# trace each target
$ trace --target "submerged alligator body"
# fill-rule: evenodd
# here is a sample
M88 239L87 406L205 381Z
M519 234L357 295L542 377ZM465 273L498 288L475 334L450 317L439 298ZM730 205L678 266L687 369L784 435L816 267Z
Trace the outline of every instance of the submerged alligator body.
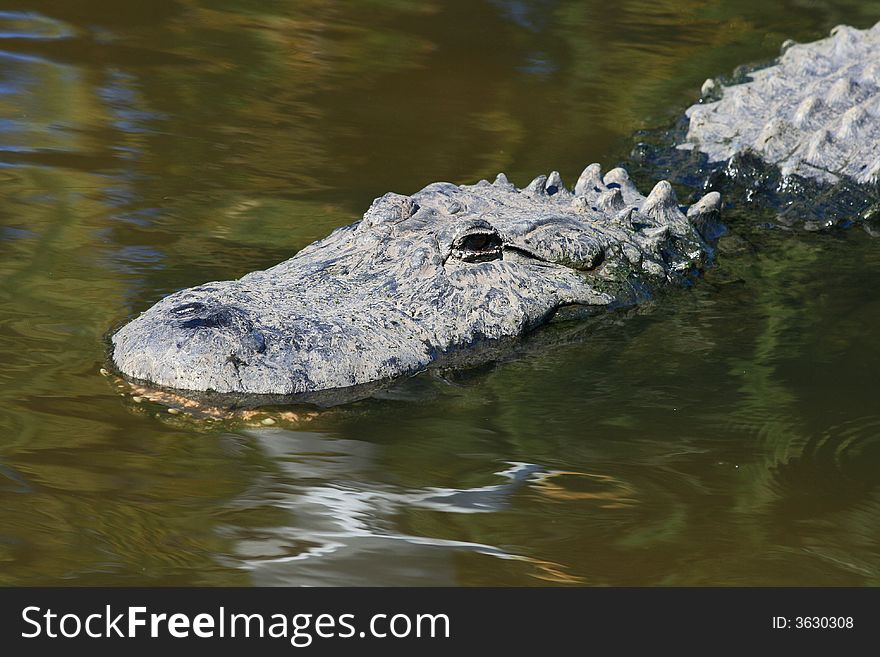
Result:
M359 222L339 229L273 268L248 274L239 280L210 283L171 294L118 331L112 338L114 363L127 377L177 389L229 393L292 395L353 386L416 372L456 347L523 334L551 318L562 307L575 307L586 313L635 304L662 286L686 282L710 254L699 229L711 230L720 204L719 194L710 192L684 215L668 182L660 182L647 197L641 195L622 168L602 174L597 164L585 169L572 192L566 189L556 171L519 190L503 176L467 187L435 182L410 197L391 193L377 199Z
M785 225L801 224L812 230L875 218L880 201L880 23L865 31L846 26L835 27L828 38L808 44L784 43L783 53L771 66L741 70L728 85L710 79L703 85L703 100L688 109L677 127L656 139L639 145L633 155L651 175L669 177L675 183L701 190L720 190L728 204L748 203L750 208L769 208Z
M561 308L575 307L585 314L637 304L661 287L686 283L711 255L710 241L715 234L721 195L771 207L786 224L802 219L819 227L869 216L878 206L877 184L880 173L880 24L866 31L837 27L829 38L809 45L791 45L773 66L753 71L739 84L725 87L706 81L703 101L686 112L687 119L655 144L641 144L635 153L644 170L706 194L683 213L668 182L659 182L646 198L640 194L623 168L602 175L598 165L589 165L570 192L555 171L518 190L504 177L464 186L436 182L411 196L388 194L376 200L360 222L341 228L277 266L230 281L210 283L171 294L112 336L114 363L126 377L176 389L264 395L293 395L356 386L418 372L456 348L523 334L551 319Z

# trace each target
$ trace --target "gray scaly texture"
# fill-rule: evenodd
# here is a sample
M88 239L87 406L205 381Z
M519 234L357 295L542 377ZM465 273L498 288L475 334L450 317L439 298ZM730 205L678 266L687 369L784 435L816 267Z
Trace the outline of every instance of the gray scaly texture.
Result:
M808 44L785 44L783 53L775 65L752 72L751 81L722 88L720 101L693 105L686 113L690 122L685 142L678 148L697 149L707 155L710 162L726 161L743 152L755 153L766 162L778 166L784 177L795 175L833 185L843 177L863 185L875 185L880 175L880 27L880 23L863 31L846 26L835 27L828 38ZM715 83L708 79L703 88L705 95L717 91Z
M622 168L603 175L598 164L588 166L571 192L565 188L557 171L537 178L523 189L516 189L502 173L494 181L462 186L437 182L410 196L389 193L375 200L360 222L339 229L280 264L233 281L214 282L180 291L161 300L112 336L113 360L124 376L175 389L229 393L289 395L358 385L418 372L450 350L490 340L518 336L548 321L560 308L574 306L590 313L635 304L660 287L686 282L710 254L699 230L715 222L721 197L711 192L683 214L668 182L659 182L647 197L641 195Z

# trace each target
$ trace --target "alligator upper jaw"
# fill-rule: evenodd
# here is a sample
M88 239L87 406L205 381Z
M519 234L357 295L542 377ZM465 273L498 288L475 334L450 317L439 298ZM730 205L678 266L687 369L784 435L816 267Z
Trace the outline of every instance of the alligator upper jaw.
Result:
M248 362L243 360L241 346L229 341L224 346L230 353L225 362L218 360L213 363L193 360L180 350L151 351L149 345L131 342L125 333L117 332L111 339L111 367L116 363L125 363L125 370L119 372L118 386L127 381L129 393L137 403L152 402L196 417L248 421L254 417L254 410L270 406L303 406L305 410L296 410L295 417L311 419L317 409L325 409L381 395L386 390L407 384L400 377L430 368L466 369L508 357L516 351L546 348L549 342L538 335L529 340L528 346L512 347L520 341L513 337L489 339L440 351L426 352L425 359L405 368L402 361L398 369L389 370L386 376L348 385L343 381L326 387L310 379L301 364L288 366L281 377L272 377L278 368L261 361L262 353ZM568 322L597 315L607 308L602 305L574 302L562 302L549 308L538 324ZM181 341L193 341L193 336L183 333L176 335L170 330L161 343L167 345ZM130 323L134 335L140 330L137 318ZM542 268L552 266L537 259L528 259ZM552 344L559 343L559 337L553 332ZM203 330L217 331L217 327L203 327ZM582 328L577 333L577 339L582 339ZM221 334L213 337L229 338Z
M550 319L560 304L574 304L545 293L521 294L507 311L514 317L523 317L495 335L490 320L493 311L485 309L480 279L506 279L511 288L522 291L529 282L546 289L554 277L569 277L569 285L577 283L586 308L597 298L590 290L587 275L547 261L522 248L505 246L499 260L463 263L429 287L432 296L417 301L433 316L416 318L401 310L396 300L386 291L373 293L365 306L362 298L334 299L332 286L311 283L310 294L325 301L319 306L303 300L263 298L256 302L252 295L240 293L235 282L211 284L210 291L185 290L166 298L116 332L111 338L114 363L124 375L139 383L148 383L175 390L202 391L225 394L272 395L287 398L329 389L356 389L368 383L383 382L422 370L449 349L477 341L520 334Z

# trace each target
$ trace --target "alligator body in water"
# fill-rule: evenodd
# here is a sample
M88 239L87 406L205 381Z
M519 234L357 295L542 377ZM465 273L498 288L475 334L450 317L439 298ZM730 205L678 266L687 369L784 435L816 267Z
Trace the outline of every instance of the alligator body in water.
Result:
M701 102L689 108L677 127L637 147L633 158L645 165L646 174L668 177L675 183L696 189L720 191L728 204L772 209L783 224L793 225L801 222L809 229L820 229L867 219L870 226L880 204L880 23L865 31L846 26L835 27L828 38L808 44L784 43L782 55L769 67L741 69L728 84L709 79L704 85Z
M845 177L861 184L875 184L880 176L880 44L880 23L874 29L862 31L844 26L835 29L829 38L808 45L788 44L783 55L775 65L751 73L751 81L724 89L719 101L694 105L686 113L689 119L688 141L682 148L696 148L707 154L711 162L722 162L749 149L768 162L778 166L783 176L795 175L832 184ZM710 92L713 84L705 85Z
M339 229L277 266L249 274L238 280L210 283L171 294L117 332L112 338L114 363L127 377L177 389L231 393L290 395L359 385L419 371L450 350L482 341L517 336L547 321L561 308L574 307L585 313L635 304L662 286L687 281L710 253L700 230L711 231L721 199L712 192L683 214L669 183L660 182L647 197L641 196L623 168L602 174L597 164L585 169L573 191L567 190L556 171L518 190L501 173L493 184L485 181L467 187L435 182L410 197L391 193L377 199L359 222Z
M340 229L277 266L233 281L210 283L171 294L112 336L114 363L127 377L175 389L286 396L355 386L417 372L459 347L523 334L550 319L562 308L575 307L585 314L636 304L664 286L685 283L708 259L720 202L719 187L737 199L762 202L786 216L827 224L869 214L877 203L877 179L880 174L880 26L864 31L837 27L830 38L811 44L790 46L775 65L751 72L751 78L723 89L711 82L703 86L708 97L687 111L687 120L660 145L641 145L638 155L648 169L670 174L675 181L707 192L684 215L668 182L661 182L644 198L621 168L602 175L597 164L588 167L570 192L555 171L518 190L504 176L465 187L436 182L411 196L388 194L376 200L360 222Z

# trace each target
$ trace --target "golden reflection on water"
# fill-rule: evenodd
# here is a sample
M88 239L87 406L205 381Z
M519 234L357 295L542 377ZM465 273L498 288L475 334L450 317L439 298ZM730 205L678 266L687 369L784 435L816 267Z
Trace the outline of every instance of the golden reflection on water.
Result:
M389 190L409 193L436 179L468 183L504 170L518 183L555 168L571 182L587 162L625 160L633 130L667 123L691 101L704 78L774 55L783 39L813 40L841 21L866 26L880 18L880 2L735 3L689 0L619 3L535 1L268 3L161 0L150 2L16 0L0 13L0 522L0 584L317 584L328 583L467 584L878 584L880 523L880 418L876 408L878 246L863 234L800 237L744 231L755 250L726 256L691 290L674 292L638 313L544 331L507 362L470 372L429 374L301 423L301 408L202 423L111 386L98 372L105 362L106 332L171 290L272 265L336 227L354 221L374 197ZM246 427L268 417L278 420L269 428Z
M625 508L638 502L635 496L636 491L630 486L612 476L568 471L553 471L542 474L532 486L550 499L564 501L598 501L600 508L609 509Z

